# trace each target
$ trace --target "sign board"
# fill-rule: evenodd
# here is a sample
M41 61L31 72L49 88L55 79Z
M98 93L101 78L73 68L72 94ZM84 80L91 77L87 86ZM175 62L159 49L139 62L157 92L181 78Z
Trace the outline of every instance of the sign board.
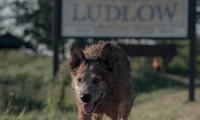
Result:
M103 37L101 38L110 37L124 37L147 38L188 38L188 0L62 0L61 11L61 37Z

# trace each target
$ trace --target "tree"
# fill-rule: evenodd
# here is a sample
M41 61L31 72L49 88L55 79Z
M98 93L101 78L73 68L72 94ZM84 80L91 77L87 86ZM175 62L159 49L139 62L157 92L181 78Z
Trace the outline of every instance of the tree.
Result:
M22 26L26 29L24 29L24 33L22 37L25 39L29 39L30 42L36 44L37 47L38 43L43 43L47 45L50 49L52 48L52 44L51 40L52 36L52 25L53 5L53 1L49 0L36 0L38 1L32 0L28 0L26 1L14 1L11 3L11 7L13 11L16 15L16 25L18 26Z

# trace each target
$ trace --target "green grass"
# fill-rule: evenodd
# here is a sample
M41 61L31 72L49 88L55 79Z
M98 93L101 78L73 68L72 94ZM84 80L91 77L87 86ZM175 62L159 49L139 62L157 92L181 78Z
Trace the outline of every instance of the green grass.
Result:
M51 59L42 58L37 56L33 57L27 56L20 50L16 51L7 50L3 51L2 51L0 55L2 59L0 59L0 95L3 96L1 100L0 101L2 103L0 107L2 109L7 109L9 104L9 101L11 101L10 106L9 108L12 113L20 113L22 109L23 111L24 106L28 106L27 110L36 109L34 108L41 109L44 104L42 101L45 99L46 92L49 88L44 86L49 84L51 79Z
M61 69L57 77L56 82L53 88L51 83L52 77L52 59L39 56L40 55L29 56L24 54L22 50L0 50L0 120L77 120L77 108L74 99L73 93L71 87L70 77L68 63L67 61L61 63L60 67ZM137 58L132 60L132 66L133 70L132 74L134 82L134 91L137 97L132 112L130 116L130 120L189 120L199 120L199 113L197 109L200 105L199 101L192 103L187 102L187 86L181 81L181 77L172 77L164 74L151 72L151 67L146 67L150 62L150 65L152 61L147 61L143 58L139 59ZM200 99L199 95L200 90L198 88L197 95L197 99Z

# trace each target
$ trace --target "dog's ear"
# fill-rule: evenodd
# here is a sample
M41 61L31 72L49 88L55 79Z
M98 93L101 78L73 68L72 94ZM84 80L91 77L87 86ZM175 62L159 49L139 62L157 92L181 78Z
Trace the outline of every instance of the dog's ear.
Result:
M101 62L106 64L106 68L111 72L112 72L114 66L113 55L112 48L110 43L108 43L105 45L104 46L100 52L99 53L97 59L98 60Z
M71 47L70 58L70 67L71 69L75 68L79 66L81 61L84 60L85 60L85 56L83 52L81 52L83 51L78 48L77 44L73 43Z

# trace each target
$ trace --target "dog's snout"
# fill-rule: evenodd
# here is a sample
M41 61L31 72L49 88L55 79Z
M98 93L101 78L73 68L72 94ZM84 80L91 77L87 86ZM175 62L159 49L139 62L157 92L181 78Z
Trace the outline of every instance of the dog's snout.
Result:
M88 103L90 100L92 96L90 95L92 94L85 94L81 97L81 101L85 103Z

